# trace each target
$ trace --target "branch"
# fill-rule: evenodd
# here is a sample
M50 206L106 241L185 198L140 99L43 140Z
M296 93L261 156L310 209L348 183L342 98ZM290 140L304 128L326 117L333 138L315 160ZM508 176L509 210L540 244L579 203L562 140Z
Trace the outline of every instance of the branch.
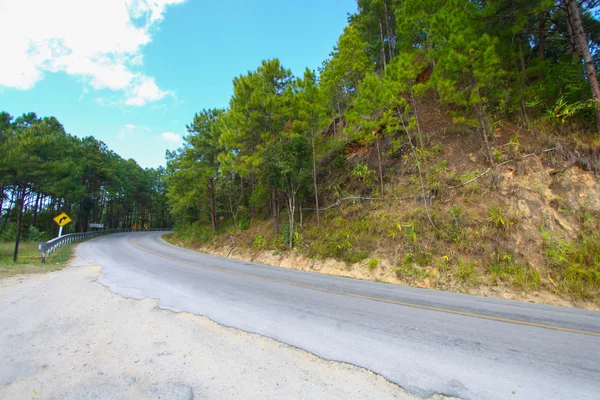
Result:
M476 177L471 179L467 181L454 186L449 186L445 189L451 189L466 185L476 180L477 180L487 174L492 168L488 168L488 169ZM535 153L531 153L526 155L525 155L518 159L512 159L501 163L496 165L496 167L498 167L512 162L519 161L523 159L538 155ZM555 148L546 149L541 152L544 153L556 150L556 146Z
M319 208L319 211L324 211L341 205L341 202L351 200L384 201L395 200L405 200L417 197L417 195L410 195L402 197L374 197L352 196L348 196L337 200L333 203L327 207ZM488 167L488 169L476 177L464 182L454 186L449 186L445 189L454 189L468 184L473 182L486 175L492 169ZM497 164L497 167L513 162L521 160L530 157L538 155L537 153L530 153L519 158L510 160ZM545 153L555 151L556 147L544 150L540 153ZM315 211L317 208L304 208L301 210L308 211Z

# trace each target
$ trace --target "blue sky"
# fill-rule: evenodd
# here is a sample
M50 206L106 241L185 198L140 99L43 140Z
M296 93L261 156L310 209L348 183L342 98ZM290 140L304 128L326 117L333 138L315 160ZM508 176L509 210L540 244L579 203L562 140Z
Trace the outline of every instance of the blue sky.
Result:
M346 24L348 14L356 11L355 0L303 0L291 1L259 0L252 1L156 0L20 0L0 3L0 37L12 38L4 54L15 54L10 63L0 63L0 108L16 116L33 110L40 116L55 116L62 122L68 132L80 136L94 135L125 158L133 158L144 167L163 165L165 149L176 148L194 114L203 108L226 107L232 92L232 78L258 67L262 60L276 57L297 76L307 67L316 70L327 57Z

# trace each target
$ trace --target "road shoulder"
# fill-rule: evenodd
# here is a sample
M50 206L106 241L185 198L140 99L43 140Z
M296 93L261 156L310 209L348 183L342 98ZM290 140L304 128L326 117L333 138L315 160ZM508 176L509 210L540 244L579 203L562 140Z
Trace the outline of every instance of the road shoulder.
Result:
M100 267L71 267L64 270L42 275L31 275L7 278L0 281L0 325L7 327L0 332L0 357L5 361L0 368L0 398L50 398L73 399L92 396L99 398L168 398L172 399L217 398L389 398L412 399L405 391L381 377L366 370L346 364L326 361L300 350L261 336L223 327L204 317L158 309L155 299L133 300L114 294L96 282L100 272Z

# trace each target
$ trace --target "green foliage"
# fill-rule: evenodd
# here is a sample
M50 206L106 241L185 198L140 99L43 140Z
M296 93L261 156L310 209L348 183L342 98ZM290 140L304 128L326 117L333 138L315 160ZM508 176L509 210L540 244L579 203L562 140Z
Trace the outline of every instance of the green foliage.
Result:
M564 96L560 96L557 100L553 107L547 110L547 115L554 121L558 123L564 124L566 121L574 116L583 112L594 108L594 103L592 99L583 100L577 101L570 103L566 100Z
M503 252L499 248L496 252L492 253L491 261L488 267L491 274L492 283L493 283L499 280L522 289L535 289L541 285L541 277L538 271L532 268L523 266L515 262L513 254Z
M359 179L365 183L365 185L371 185L375 176L375 171L370 168L367 164L356 164L352 171L352 176Z
M379 260L376 258L371 258L368 263L368 267L370 271L374 271L378 266L379 264Z
M347 166L347 160L344 154L338 154L333 160L331 164L333 168L340 170L344 170Z
M27 240L36 242L42 240L42 233L39 229L32 225L28 228L27 235Z
M586 299L600 297L600 228L595 220L598 216L596 215L591 225L585 220L590 217L585 210L582 214L583 223L583 229L576 241L568 241L549 231L542 229L542 236L546 257L551 268L551 277L558 281L558 290Z
M16 224L12 223L8 224L2 232L0 232L0 241L3 242L11 242L15 240L16 236L17 227Z
M325 62L321 75L322 84L331 99L331 108L338 114L349 105L351 100L358 88L360 80L373 68L367 55L367 44L363 41L357 28L351 24L345 28L338 41L337 45L331 55L331 58Z
M509 219L504 213L503 209L500 205L496 205L488 207L488 222L495 228L501 231L507 231L515 223Z
M467 262L460 260L459 264L454 273L456 279L460 282L464 284L471 285L475 284L478 280L478 273L474 262Z
M39 232L56 230L56 226L51 219L62 211L68 210L73 222L65 228L65 232L82 232L88 230L88 223L102 223L108 228L133 227L168 227L171 223L165 197L165 170L161 167L154 169L143 169L133 160L125 160L109 149L105 144L91 136L79 138L66 133L64 128L55 117L40 118L34 113L27 113L15 119L4 111L0 118L0 194L2 208L9 210L8 216L19 233L19 225L32 226L30 232L23 230L19 236L5 231L4 235L16 241L29 236L32 241L46 238Z
M257 233L254 237L252 244L252 247L259 249L263 249L266 248L267 244L267 240L265 236Z
M426 267L429 261L429 254L420 254L406 253L401 261L399 261L395 270L396 277L399 279L405 279L407 278L417 280L421 280L427 277L428 275L424 267Z
M170 211L182 226L211 225L211 214L225 215L224 231L249 228L250 223L270 216L280 229L270 244L259 241L261 247L288 245L311 257L331 257L351 263L363 260L384 242L398 246L404 255L395 270L400 278L425 279L428 269L438 267L466 286L478 283L476 264L494 281L526 289L542 285L538 271L511 254L498 250L488 263L489 246L506 246L518 221L511 211L484 198L489 180L482 169L465 173L448 151L442 156L443 144L431 142L433 131L445 130L443 136L481 134L481 146L491 164L519 158L531 147L530 135L514 134L503 148L498 144L504 121L524 126L535 136L536 125L553 126L564 132L572 121L585 128L594 116L589 88L577 48L571 47L568 19L562 3L530 0L473 2L463 0L389 1L358 0L357 9L319 73L308 70L296 78L275 59L262 62L257 69L234 79L229 110L205 110L194 117L183 148L169 153L167 196ZM580 216L586 230L577 240L545 239L546 256L559 289L588 296L593 292L598 260L585 254L597 254L595 218ZM422 186L440 199L459 203L445 212L441 201L426 211L418 205L403 213L374 217L365 212L371 205L341 200L352 195L369 193L384 207L388 189L398 196L414 195ZM591 49L600 47L600 24L590 2L579 3ZM429 101L441 101L452 126L436 127ZM569 218L579 218L563 199L553 198L550 204ZM477 263L456 260L454 251L478 259ZM469 211L483 203L488 215ZM369 151L369 157L353 152L357 145ZM325 211L319 216L313 214L317 200ZM198 233L194 228L191 240L197 240ZM429 216L436 229L430 230ZM304 227L297 223L302 214ZM318 217L321 226L312 226Z

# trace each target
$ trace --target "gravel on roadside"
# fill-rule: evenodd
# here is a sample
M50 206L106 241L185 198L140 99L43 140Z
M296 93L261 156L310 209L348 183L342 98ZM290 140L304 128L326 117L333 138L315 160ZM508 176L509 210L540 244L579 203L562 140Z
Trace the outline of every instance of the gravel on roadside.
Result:
M42 275L28 275L0 280L0 366L0 399L222 399L233 398L256 399L380 399L384 398L414 399L401 388L371 372L351 365L323 360L311 354L264 337L221 326L205 317L159 309L154 299L134 300L112 293L96 281L100 273L100 267L71 267L64 270Z

